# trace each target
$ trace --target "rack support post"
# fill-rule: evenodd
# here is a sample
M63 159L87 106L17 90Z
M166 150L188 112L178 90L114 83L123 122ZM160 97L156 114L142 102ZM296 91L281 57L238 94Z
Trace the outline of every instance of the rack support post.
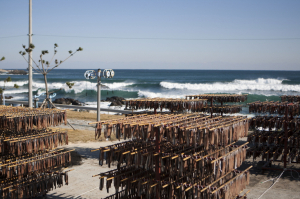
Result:
M155 168L156 178L155 178L157 182L160 181L160 176L161 172L160 163L159 158L160 160L160 155L159 155L156 156L155 161ZM156 154L159 154L160 152L160 127L155 127L156 137L156 138L155 142L156 146L155 150ZM156 188L156 198L159 199L160 199L160 183Z

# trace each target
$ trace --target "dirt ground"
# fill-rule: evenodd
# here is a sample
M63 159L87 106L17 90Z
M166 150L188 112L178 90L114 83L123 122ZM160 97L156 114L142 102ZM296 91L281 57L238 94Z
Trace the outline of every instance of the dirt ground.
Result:
M65 185L48 193L46 197L50 199L71 198L102 198L114 193L113 186L108 194L106 191L106 186L101 192L99 189L99 178L91 176L116 168L115 164L109 169L107 165L99 166L98 161L99 151L93 152L89 151L100 147L117 143L119 141L105 141L103 137L102 141L94 139L94 126L87 124L96 120L92 119L80 120L69 118L69 122L77 131L72 131L70 125L57 127L70 130L68 134L70 142L66 148L76 150L73 154L73 165L66 169L75 169L69 173L69 185ZM266 171L263 175L261 168L264 163L260 158L253 160L251 157L244 162L240 169L242 170L252 165L254 166L250 170L251 175L250 179L250 183L243 192L244 193L250 190L247 196L248 199L257 199L272 185L273 181L263 182L272 179L280 175L282 171ZM292 199L300 199L300 177L297 172L285 171L277 183L260 198L263 199L283 199L287 198ZM300 169L300 165L292 164L288 166L296 169ZM282 168L282 163L276 163L273 167ZM245 140L241 140L240 142L245 142Z
M97 117L97 113L95 112L79 111L74 111L69 110L68 109L67 114L68 119L70 119L87 120L96 121ZM122 115L115 115L105 114L101 114L101 120L107 120L120 118L124 118L126 116Z

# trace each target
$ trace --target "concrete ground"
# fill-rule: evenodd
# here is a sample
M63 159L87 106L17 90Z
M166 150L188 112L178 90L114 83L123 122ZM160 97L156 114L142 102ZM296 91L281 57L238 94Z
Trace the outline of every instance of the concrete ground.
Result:
M48 193L46 197L50 199L69 198L102 198L114 193L113 186L110 190L108 194L105 187L101 192L99 189L99 177L92 177L92 175L98 174L116 168L114 165L108 169L107 165L99 166L98 161L99 151L94 152L90 152L91 149L95 149L100 147L117 143L117 142L106 141L104 142L96 142L69 144L67 148L75 150L79 156L74 153L75 161L73 166L68 168L75 169L69 173L69 185L65 185ZM243 163L240 169L242 170L252 165L254 166L250 170L251 175L250 179L250 183L244 191L244 193L250 190L249 194L247 196L248 199L257 199L272 185L273 181L263 182L281 175L281 171L266 171L263 175L261 168L264 163L258 157L254 162L251 157ZM275 185L260 198L263 199L286 199L284 198L293 199L300 199L300 177L298 173L289 171L285 171L284 173ZM74 120L69 122L77 129L89 129L93 130L93 127L87 125L87 121L79 122ZM300 169L300 164L290 164L289 167L296 169ZM282 168L282 163L276 163L273 167ZM245 142L245 140L241 140L241 142Z
M75 161L73 166L66 168L75 170L68 172L69 181L69 185L65 185L48 193L47 196L48 199L70 198L102 198L107 196L113 194L113 189L110 189L110 194L106 192L106 188L104 187L103 191L99 191L99 177L91 177L94 175L111 170L117 167L113 165L109 169L107 165L99 166L98 159L99 155L99 151L94 152L90 152L90 150L99 148L100 146L104 146L116 143L108 141L106 142L93 142L87 143L69 144L67 148L70 149L74 149L81 157L75 157L76 161Z
M242 169L249 167L250 165L254 165L250 170L251 175L250 179L250 183L247 187L244 192L251 190L247 196L248 199L257 199L276 181L278 176L282 173L282 171L266 170L263 175L261 167L265 164L265 161L258 160L253 162L252 158L248 158L243 164L241 168ZM300 177L297 171L285 171L278 181L260 198L263 199L275 199L273 198L284 199L286 198L291 199L300 199ZM300 166L299 164L290 164L287 168L295 169L299 170ZM271 167L276 168L283 168L283 163L276 163Z
M111 145L117 143L118 141L106 141L102 142L75 143L69 143L69 145L63 147L69 149L75 149L75 153L72 153L72 165L65 170L74 169L68 173L69 181L69 185L65 185L59 188L47 193L47 199L74 198L102 198L107 196L113 194L113 189L110 189L110 193L106 193L106 188L104 187L103 191L99 191L99 184L100 182L99 177L91 177L94 175L111 170L117 167L113 165L109 169L107 165L100 166L98 162L99 151L93 152L89 152L93 149L96 149L107 145ZM87 124L95 121L78 120L74 119L68 119L68 121L71 125L65 125L57 126L60 128L69 129L71 130L73 126L77 130L94 130L94 125L89 125Z

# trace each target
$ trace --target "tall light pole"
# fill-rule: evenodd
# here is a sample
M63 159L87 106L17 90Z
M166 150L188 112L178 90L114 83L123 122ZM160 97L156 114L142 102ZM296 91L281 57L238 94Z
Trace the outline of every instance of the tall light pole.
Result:
M95 79L97 76L97 122L100 122L100 112L101 94L101 69L98 69L97 73L93 70L88 70L84 73L84 77L87 79ZM115 73L114 72L112 69L104 69L103 73L103 77L106 78L113 78Z
M101 71L102 70L98 69L97 84L97 121L100 122L100 111L101 95Z
M28 52L28 61L29 59L28 66L28 104L31 109L33 105L32 100L32 52ZM29 35L28 33L29 39L29 46L32 42L32 0L29 0Z

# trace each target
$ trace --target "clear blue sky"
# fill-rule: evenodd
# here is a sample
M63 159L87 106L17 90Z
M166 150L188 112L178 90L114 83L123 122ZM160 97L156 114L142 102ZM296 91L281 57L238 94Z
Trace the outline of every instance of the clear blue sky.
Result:
M146 1L128 0L111 1L93 0L33 0L33 42L36 46L34 53L35 60L41 51L48 49L51 55L54 43L58 43L59 47L57 59L63 59L68 55L67 50L74 50L80 46L84 49L66 62L59 68L82 69L110 68L117 69L217 69L300 70L300 0L294 0L198 0L150 0ZM22 44L28 45L28 26L29 0L0 0L0 57L5 56L6 60L0 63L0 68L27 68L26 63L18 53L22 48Z

